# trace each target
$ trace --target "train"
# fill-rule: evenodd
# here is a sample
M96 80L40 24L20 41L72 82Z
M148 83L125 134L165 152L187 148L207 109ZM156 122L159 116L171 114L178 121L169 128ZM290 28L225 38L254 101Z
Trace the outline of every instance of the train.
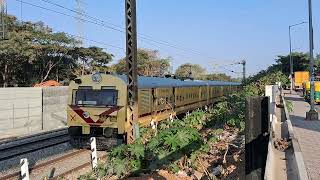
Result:
M128 83L127 76L123 75L100 73L92 73L94 74L80 76L71 81L69 85L67 113L67 125L73 146L84 146L83 142L88 142L88 138L92 136L99 138L99 145L107 147L121 143L125 143L127 134L131 127L128 121L128 102L127 91ZM152 123L158 122L183 113L215 103L221 97L239 90L241 83L235 82L196 80L187 79L183 80L170 77L160 77L138 76L138 122L139 126L148 126Z

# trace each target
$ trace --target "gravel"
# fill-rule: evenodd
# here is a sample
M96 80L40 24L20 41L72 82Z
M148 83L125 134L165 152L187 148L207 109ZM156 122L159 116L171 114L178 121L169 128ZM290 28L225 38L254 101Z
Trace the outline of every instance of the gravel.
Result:
M50 147L32 152L14 157L0 162L0 178L9 173L15 172L15 171L19 170L20 159L25 158L27 158L29 163L29 167L33 166L37 163L50 160L58 157L68 152L73 150L74 151L72 147L69 143L64 143L62 144L61 144Z

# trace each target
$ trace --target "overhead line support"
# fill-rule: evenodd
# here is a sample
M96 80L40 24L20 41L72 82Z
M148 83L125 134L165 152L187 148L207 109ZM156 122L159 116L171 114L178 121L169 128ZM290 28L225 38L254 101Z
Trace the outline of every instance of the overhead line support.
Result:
M128 111L127 122L129 120L130 128L127 132L126 139L127 137L127 143L132 143L139 136L138 123L138 87L137 64L137 41L136 18L136 0L125 0L125 11L126 33L126 64L127 68L128 90Z
M0 0L0 40L5 40L6 38L6 31L7 25L6 21L7 15L7 10L6 1L4 0Z

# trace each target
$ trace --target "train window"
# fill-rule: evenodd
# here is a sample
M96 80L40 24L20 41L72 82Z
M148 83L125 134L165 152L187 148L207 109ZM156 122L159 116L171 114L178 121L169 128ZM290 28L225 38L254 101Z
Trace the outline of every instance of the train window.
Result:
M92 86L79 86L78 90L79 89L92 89Z
M90 89L78 89L76 92L75 100L75 104L77 105L88 106L113 106L117 105L117 101L118 91L113 89L94 90Z
M101 89L116 89L116 86L102 86Z

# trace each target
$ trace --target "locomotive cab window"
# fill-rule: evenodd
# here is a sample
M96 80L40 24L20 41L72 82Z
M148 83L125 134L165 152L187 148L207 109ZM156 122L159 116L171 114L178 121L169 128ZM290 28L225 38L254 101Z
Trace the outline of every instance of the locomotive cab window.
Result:
M118 91L114 89L104 89L100 90L86 89L77 89L79 90L75 90L75 102L74 100L75 105L88 106L115 106L117 105L117 101Z

